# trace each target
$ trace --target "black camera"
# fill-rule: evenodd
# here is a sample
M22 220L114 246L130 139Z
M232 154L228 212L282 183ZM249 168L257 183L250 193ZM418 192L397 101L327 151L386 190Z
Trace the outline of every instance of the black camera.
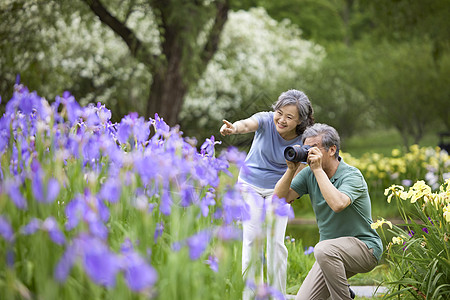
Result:
M284 155L285 159L292 162L306 162L307 160L308 153L311 146L307 145L301 145L303 146L297 145L293 145L295 146L289 146L285 148Z

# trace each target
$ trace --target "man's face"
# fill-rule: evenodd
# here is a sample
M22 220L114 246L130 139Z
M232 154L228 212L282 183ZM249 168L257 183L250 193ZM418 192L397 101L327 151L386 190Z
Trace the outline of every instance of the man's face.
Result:
M330 155L327 153L330 152L326 150L322 145L322 136L318 136L306 138L304 144L312 147L316 147L321 151L322 155L322 166L325 167L326 167L327 164L329 159L330 159Z

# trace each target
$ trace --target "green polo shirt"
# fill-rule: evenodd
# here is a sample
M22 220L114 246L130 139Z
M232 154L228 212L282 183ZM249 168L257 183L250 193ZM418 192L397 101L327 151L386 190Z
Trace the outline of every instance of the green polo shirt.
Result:
M372 219L371 214L371 202L366 181L360 171L356 168L347 164L339 157L340 162L337 171L330 180L333 185L341 192L350 197L351 204L342 211L338 213L334 212L328 205L321 193L318 183L313 173L309 167L305 168L296 175L291 184L291 188L297 192L301 196L305 194L309 194L316 217L320 235L320 241L325 240L348 236L356 237L365 243L369 249L373 249L373 254L379 261L382 254L382 243L380 238L376 231L371 228Z

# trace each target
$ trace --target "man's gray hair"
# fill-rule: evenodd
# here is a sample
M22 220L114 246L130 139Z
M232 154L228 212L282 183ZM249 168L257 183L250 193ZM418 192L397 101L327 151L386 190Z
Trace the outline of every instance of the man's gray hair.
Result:
M297 108L301 123L297 126L296 131L297 135L301 135L306 128L314 124L313 109L310 101L304 92L295 89L291 89L281 94L278 99L277 102L272 105L273 110L275 111L287 105L295 105Z
M315 123L315 124L309 127L303 132L302 137L302 142L304 143L306 139L312 137L321 136L322 146L327 150L334 145L336 146L336 150L335 157L337 158L339 157L340 143L340 138L338 133L336 129L326 124L319 123Z

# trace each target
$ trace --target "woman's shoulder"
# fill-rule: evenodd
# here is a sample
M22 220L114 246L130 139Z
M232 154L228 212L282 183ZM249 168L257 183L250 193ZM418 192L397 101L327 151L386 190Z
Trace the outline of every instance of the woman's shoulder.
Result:
M261 119L268 119L272 117L273 116L273 112L269 111L260 111L262 112L258 112L253 115L252 114L252 118Z

